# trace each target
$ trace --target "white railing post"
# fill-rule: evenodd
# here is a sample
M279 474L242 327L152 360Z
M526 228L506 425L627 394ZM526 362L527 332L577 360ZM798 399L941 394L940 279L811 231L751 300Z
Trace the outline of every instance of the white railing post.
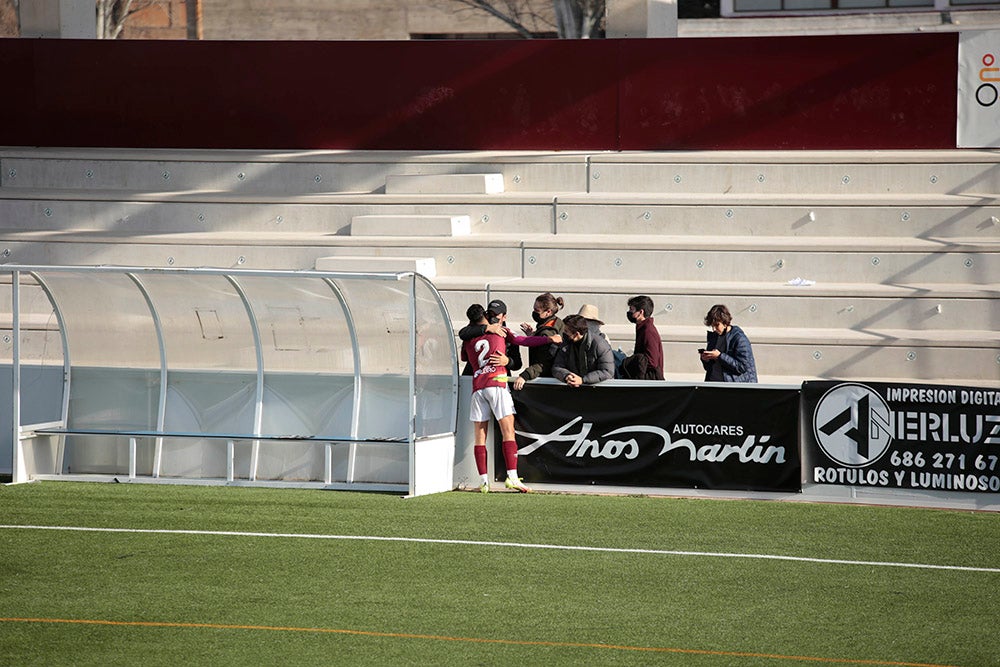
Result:
M133 481L136 477L136 464L137 444L136 437L129 437L129 479Z

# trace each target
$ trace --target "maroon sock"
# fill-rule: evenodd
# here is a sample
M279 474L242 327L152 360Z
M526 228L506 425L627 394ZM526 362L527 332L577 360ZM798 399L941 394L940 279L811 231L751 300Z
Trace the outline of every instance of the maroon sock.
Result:
M504 441L502 444L502 450L506 465L508 470L517 470L517 445L515 441Z
M474 456L478 472L481 476L487 474L487 450L485 445L474 445Z

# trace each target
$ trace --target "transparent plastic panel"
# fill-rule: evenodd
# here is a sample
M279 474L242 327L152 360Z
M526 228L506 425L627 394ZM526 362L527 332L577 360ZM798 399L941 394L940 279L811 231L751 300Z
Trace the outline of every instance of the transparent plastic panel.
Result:
M63 363L62 336L55 313L46 294L29 275L21 274L20 279L20 340L19 355L21 363L20 376L21 383L20 419L21 425L56 422L62 419ZM0 373L0 465L0 473L10 474L12 470L13 441L12 430L12 388L13 341L12 281L11 274L0 274Z
M334 288L323 279L306 278L241 277L240 282L251 304L261 332L265 385L263 419L266 434L341 437L350 437L350 418L353 395L355 364L350 332L344 310Z
M210 274L144 274L142 279L151 297L163 327L168 370L216 370L257 372L256 352L250 320L243 300L226 277Z
M63 363L62 335L56 313L46 293L31 275L21 273L20 278L19 304L20 308L20 357L23 365L53 365L61 367ZM0 364L12 364L13 351L12 328L13 324L12 305L12 274L0 274L0 343Z
M289 277L242 277L238 279L250 302L261 332L264 373L264 387L261 430L263 434L341 438L350 438L354 400L354 353L348 320L335 285L321 278ZM260 479L323 480L325 466L325 445L317 443L278 442L261 442L257 474Z
M121 273L82 273L40 272L39 277L51 292L62 316L69 350L70 372L70 391L67 427L79 429L107 428L128 429L155 429L160 392L160 348L153 317L141 291L129 276Z
M415 291L416 313L415 387L416 391L416 411L415 432L418 437L454 432L457 407L457 394L458 368L454 337L451 331L449 318L443 303L431 285L418 277Z
M164 431L221 434L254 434L254 421L257 390L257 353L250 318L242 299L234 286L223 276L207 274L145 274L143 279L160 319L163 331L168 373L168 385Z
M343 295L356 330L359 348L361 378L359 415L356 436L362 439L387 438L407 439L409 430L410 364L410 281L377 279L359 280L337 279L336 283Z
M48 296L41 287L30 275L22 274L20 278L19 321L20 338L19 355L21 366L21 424L34 424L62 420L63 370L64 366L63 339L57 315ZM6 284L0 286L0 312L4 313L0 328L0 364L9 371L3 375L6 379L0 391L2 405L10 405L11 384L9 370L13 362L13 328L11 274L6 274ZM5 413L0 418L0 428L5 428L4 433L10 433L9 428L2 425L9 423L9 414Z
M127 431L156 430L160 379L159 370L98 367L73 367L68 419L68 427L76 429L101 429ZM128 437L66 436L64 471L74 473L116 474L128 472ZM152 440L140 439L137 448L137 464L140 474L147 474L152 465Z
M72 366L160 369L159 345L152 315L142 292L127 275L120 273L104 273L40 272L39 276L48 287L63 316Z

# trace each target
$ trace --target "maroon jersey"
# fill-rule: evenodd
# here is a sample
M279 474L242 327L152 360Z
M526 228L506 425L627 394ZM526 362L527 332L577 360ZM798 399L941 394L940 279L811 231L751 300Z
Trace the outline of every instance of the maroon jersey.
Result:
M464 355L469 362L473 372L473 391L491 386L506 387L506 381L495 380L496 376L506 376L507 372L506 367L491 364L489 358L493 353L505 354L506 348L506 339L494 334L486 334L463 343L463 349Z

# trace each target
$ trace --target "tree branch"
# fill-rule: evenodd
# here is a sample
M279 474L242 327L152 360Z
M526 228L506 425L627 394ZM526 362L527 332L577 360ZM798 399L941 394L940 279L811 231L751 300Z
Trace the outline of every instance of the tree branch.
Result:
M505 2L508 13L506 13L489 0L451 0L451 1L476 10L484 12L500 20L510 26L520 35L525 38L530 39L534 37L533 32L527 27L523 23L519 18L522 13L510 2Z

